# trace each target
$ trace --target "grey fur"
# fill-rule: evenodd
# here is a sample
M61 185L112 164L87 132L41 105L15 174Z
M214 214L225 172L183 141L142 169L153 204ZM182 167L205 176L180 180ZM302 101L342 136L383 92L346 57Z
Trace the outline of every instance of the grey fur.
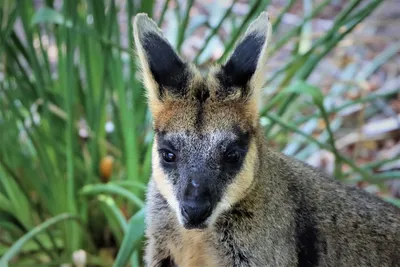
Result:
M389 267L400 266L400 213L397 208L365 192L344 186L306 165L295 160L269 150L261 135L258 144L260 155L254 185L245 198L235 205L235 210L243 211L244 215L227 212L220 217L212 228L208 229L206 241L211 258L214 253L217 260L216 266L233 266L237 267L254 266L384 266ZM179 224L174 213L159 193L153 182L151 181L148 196L149 211L147 220L149 244L147 250L147 265L153 267L155 262L169 256L168 251L164 251L169 241L180 245ZM299 264L299 248L296 244L296 221L304 228L309 227L313 217L316 236L317 263ZM297 208L304 209L298 213Z
M147 266L155 267L176 266L232 266L236 267L281 266L315 267L352 266L374 266L391 267L400 266L400 209L368 193L342 184L319 171L301 162L269 149L261 127L253 122L249 112L247 95L245 100L222 104L210 97L201 105L202 121L200 127L198 122L199 110L195 100L173 102L151 103L161 110L154 118L156 130L180 138L179 149L185 157L185 161L193 165L197 163L206 168L218 169L218 164L212 167L209 160L218 157L217 147L219 141L232 138L234 126L251 132L251 145L246 156L247 162L242 166L241 171L231 182L220 185L224 191L223 195L234 186L247 179L250 184L245 190L234 191L240 193L223 208L216 208L219 212L214 212L214 221L210 221L206 229L185 230L179 219L177 192L179 186L175 186L171 174L162 169L156 141L153 153L153 176L150 181L147 196L148 210L146 220L147 228L146 232L147 240L145 260ZM214 79L210 79L201 83L203 88L212 88ZM184 180L179 167L176 171L179 180ZM167 114L172 108L175 113ZM135 29L142 26L135 23ZM161 135L156 132L156 140Z

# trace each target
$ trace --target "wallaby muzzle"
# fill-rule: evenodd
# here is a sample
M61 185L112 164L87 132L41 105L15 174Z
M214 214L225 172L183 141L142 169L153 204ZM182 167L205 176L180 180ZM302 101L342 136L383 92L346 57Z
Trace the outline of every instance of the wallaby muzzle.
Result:
M186 181L186 185L181 188L181 195L179 200L180 206L180 211L182 216L183 222L183 226L187 229L201 229L207 227L207 220L210 216L217 202L217 199L215 191L207 176L208 176L207 172L203 172L202 174L195 174L195 178L188 177Z

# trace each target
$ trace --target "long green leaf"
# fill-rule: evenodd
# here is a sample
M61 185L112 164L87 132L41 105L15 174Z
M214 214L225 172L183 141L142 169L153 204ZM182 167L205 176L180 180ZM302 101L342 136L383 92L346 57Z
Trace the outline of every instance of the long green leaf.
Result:
M144 205L143 201L131 192L128 190L118 185L109 183L110 184L103 184L87 185L82 188L80 192L80 194L85 196L102 194L106 193L115 194L117 195L125 198L131 202L139 207L143 207Z
M26 243L40 233L50 227L60 222L66 221L69 220L74 220L79 221L78 217L71 214L61 214L59 215L54 217L37 226L27 233L14 243L12 247L6 252L0 260L0 266L2 266L7 267L10 260L17 255L24 245Z
M98 200L100 203L103 211L106 216L109 225L114 235L117 239L119 243L120 244L121 244L123 235L127 230L128 226L127 222L124 217L124 216L121 211L116 204L114 200L114 199L109 196L103 195L99 195Z
M119 251L115 262L113 266L118 267L126 266L133 252L139 241L143 238L145 227L144 219L145 213L145 209L142 209L138 212L130 219L127 233L126 233Z

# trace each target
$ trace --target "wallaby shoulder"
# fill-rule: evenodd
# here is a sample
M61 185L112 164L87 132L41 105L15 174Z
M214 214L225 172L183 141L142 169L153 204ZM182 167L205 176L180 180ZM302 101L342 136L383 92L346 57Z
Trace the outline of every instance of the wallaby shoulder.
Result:
M300 266L332 266L337 263L341 266L349 266L349 262L355 266L400 266L400 210L396 207L369 193L334 180L322 172L302 162L279 153L266 149L264 154L266 163L273 161L276 163L264 169L267 173L269 168L277 168L278 178L286 188L280 190L286 191L294 209L293 215L295 226L295 236L297 247L298 259ZM268 177L268 173L263 175Z

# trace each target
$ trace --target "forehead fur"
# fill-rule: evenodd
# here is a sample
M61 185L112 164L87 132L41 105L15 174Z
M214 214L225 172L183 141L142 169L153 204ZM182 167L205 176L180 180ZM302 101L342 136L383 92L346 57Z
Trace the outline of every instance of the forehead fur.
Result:
M249 131L257 125L258 114L257 111L257 104L252 102L252 99L243 98L240 90L232 90L232 94L226 93L226 89L220 90L223 85L217 77L220 71L220 66L214 66L209 72L206 77L201 76L199 72L193 66L192 71L191 80L188 84L188 88L185 95L181 95L181 97L168 97L158 103L156 107L152 107L154 115L154 125L157 130L164 131L211 131L216 129L223 130L232 129L233 126L238 126L245 131ZM221 94L223 90L225 93Z
M206 132L211 132L215 130L230 130L237 126L243 131L251 131L255 126L255 121L258 114L248 105L243 105L242 101L238 100L226 101L227 102L214 101L210 96L206 99L200 98L200 99L192 98L194 99L170 100L166 100L156 109L157 111L154 115L154 126L157 131L162 131L167 132L171 131L180 132L186 131L199 133ZM202 93L207 95L207 92Z

